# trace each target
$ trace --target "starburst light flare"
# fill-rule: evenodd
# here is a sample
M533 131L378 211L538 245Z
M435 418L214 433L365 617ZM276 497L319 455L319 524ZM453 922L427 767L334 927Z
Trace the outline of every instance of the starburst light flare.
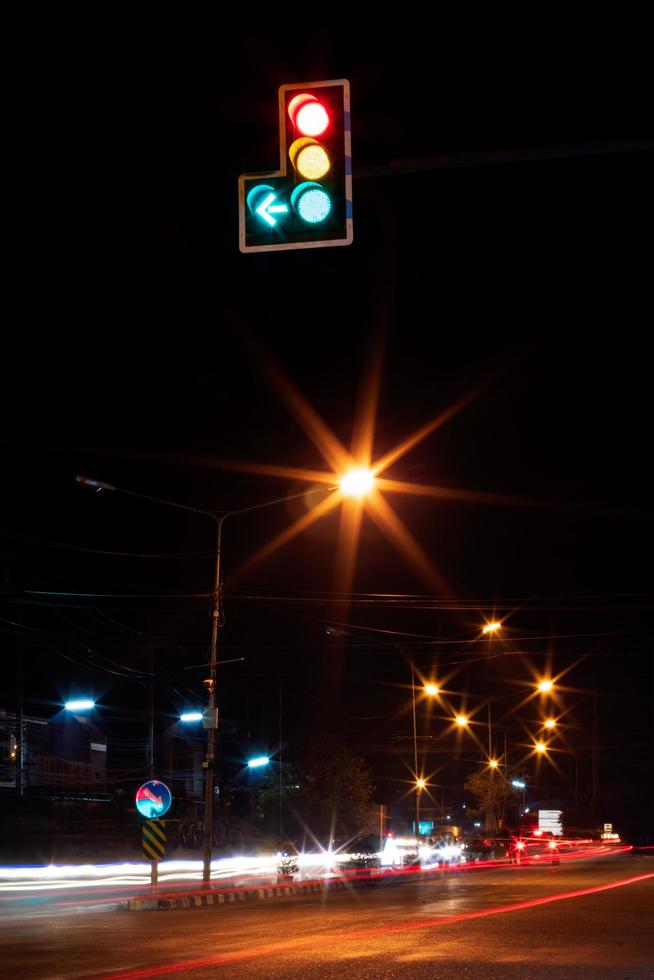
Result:
M430 588L448 596L452 594L443 576L408 530L386 498L385 492L423 495L439 498L466 500L483 503L520 504L520 499L454 488L422 485L382 478L381 474L476 398L485 386L481 386L464 395L379 458L373 459L374 433L381 376L382 355L381 342L374 345L358 403L350 451L345 447L306 399L269 356L258 351L265 372L285 405L325 460L329 470L305 470L285 465L215 460L214 465L223 468L294 480L315 485L324 483L328 495L253 555L232 574L232 578L267 558L316 521L340 505L341 513L336 560L337 588L346 595L350 591L356 565L357 547L364 513L371 517L396 550L403 556Z

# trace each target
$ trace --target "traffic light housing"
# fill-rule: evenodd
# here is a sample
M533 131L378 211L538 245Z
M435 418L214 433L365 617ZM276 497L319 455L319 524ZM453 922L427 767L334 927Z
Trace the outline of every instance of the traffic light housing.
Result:
M279 135L280 165L277 171L240 175L239 180L239 247L242 253L347 245L353 241L350 109L349 81L342 79L296 84L286 84L279 87Z

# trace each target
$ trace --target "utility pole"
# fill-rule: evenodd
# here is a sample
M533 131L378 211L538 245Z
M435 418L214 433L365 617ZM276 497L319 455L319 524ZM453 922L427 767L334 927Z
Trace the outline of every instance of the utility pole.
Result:
M597 668L595 664L594 671L593 702L592 744L592 768L591 773L592 777L591 790L592 807L594 811L599 801L599 726L598 703L597 680Z
M203 723L207 729L207 754L205 764L205 823L203 869L203 882L208 885L211 877L211 865L213 844L216 738L218 723L218 710L216 706L216 677L217 673L219 628L221 616L221 551L223 522L229 513L216 518L216 559L211 608L212 625L210 663L210 677L203 682L208 693L208 705Z
M211 597L211 648L209 666L209 677L203 681L207 694L208 704L204 712L203 725L207 730L207 753L203 767L205 771L205 810L203 866L203 881L205 885L210 882L213 845L214 795L215 787L216 732L218 727L218 716L216 683L218 656L219 630L221 622L222 589L221 576L221 548L223 523L227 518L248 513L317 493L330 493L336 488L327 486L267 501L247 507L225 512L221 514L119 487L100 480L78 475L75 481L97 492L106 491L119 493L145 501L210 518L216 525L216 540L215 567Z
M23 610L19 604L17 613L17 617L20 628L17 638L16 696L17 700L16 721L16 792L19 797L23 797L24 787L24 712L23 673L24 639L23 630Z
M494 783L495 771L493 767L489 767L489 811L486 818L486 829L492 833L496 831L496 821L494 807ZM488 720L488 756L489 762L494 759L493 751L492 734L491 707L490 701L487 706Z
M283 779L282 768L283 764L282 753L282 685L279 686L278 721L279 737L278 754L279 790L279 840L283 841Z
M148 752L148 759L149 779L155 779L155 765L156 761L155 756L154 714L155 696L155 662L154 649L150 645L149 652L149 671L150 675L149 684L149 729Z

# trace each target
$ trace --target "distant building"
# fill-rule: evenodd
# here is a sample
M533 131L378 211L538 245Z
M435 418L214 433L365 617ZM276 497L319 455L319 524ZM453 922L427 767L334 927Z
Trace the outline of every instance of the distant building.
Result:
M38 793L45 790L82 792L90 788L106 790L107 774L107 738L91 723L80 716L60 713L49 719L23 714L22 731L22 765L21 760L21 742L16 714L0 710L0 791Z

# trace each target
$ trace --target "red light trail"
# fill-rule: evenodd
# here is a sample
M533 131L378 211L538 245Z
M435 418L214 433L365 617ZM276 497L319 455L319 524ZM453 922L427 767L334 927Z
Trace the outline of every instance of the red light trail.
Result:
M486 917L534 908L553 903L597 894L654 878L654 872L595 886L471 912L391 926L320 936L321 947L359 939L367 939L444 926ZM119 972L98 974L94 980L139 980L143 978L167 975L194 970L198 971L225 964L298 950L314 946L315 938L309 938L289 942L266 945L257 948L195 959L155 965Z

